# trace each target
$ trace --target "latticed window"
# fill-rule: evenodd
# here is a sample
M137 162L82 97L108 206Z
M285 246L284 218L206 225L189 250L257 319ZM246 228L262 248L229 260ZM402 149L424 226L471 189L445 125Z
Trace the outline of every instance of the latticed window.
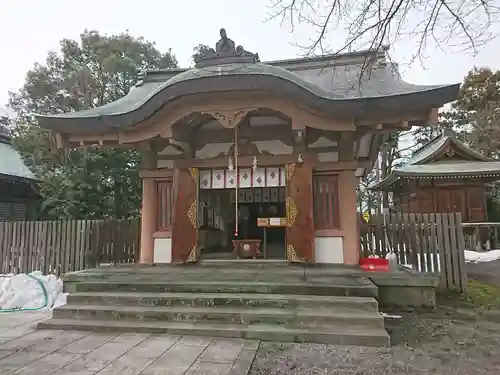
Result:
M157 204L158 202L157 211L157 230L162 231L167 231L171 230L172 226L172 217L173 209L172 211L173 197L173 185L171 179L166 181L159 181L157 184Z
M313 176L313 190L314 212L315 229L319 230L326 229L338 229L340 225L339 224L338 199L338 175L331 175L329 176Z

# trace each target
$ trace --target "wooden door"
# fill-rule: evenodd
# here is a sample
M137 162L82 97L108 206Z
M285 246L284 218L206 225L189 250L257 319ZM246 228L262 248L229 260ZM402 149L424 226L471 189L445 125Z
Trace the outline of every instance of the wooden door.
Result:
M286 233L287 258L290 262L307 263L314 262L314 246L315 232L313 216L313 198L312 175L312 164L305 159L304 163L298 164L290 164L286 165L287 196L286 201L287 226Z
M172 257L174 262L195 262L198 260L197 247L197 210L198 188L198 170L195 168L187 169L176 169L174 173L175 198L172 231Z
M444 189L442 188L437 190L436 198L437 200L437 206L438 212L443 213L453 213L458 212L462 214L462 218L467 216L467 211L465 191L462 189Z

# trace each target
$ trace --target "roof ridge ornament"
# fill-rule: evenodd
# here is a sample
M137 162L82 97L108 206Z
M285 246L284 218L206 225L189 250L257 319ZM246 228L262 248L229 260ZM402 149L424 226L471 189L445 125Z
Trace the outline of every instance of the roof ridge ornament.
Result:
M258 54L246 51L241 45L236 46L233 40L227 37L226 29L222 28L221 27L220 32L221 39L217 42L215 50L211 48L195 57L195 67L204 67L224 64L239 63L244 63L251 64L260 62Z

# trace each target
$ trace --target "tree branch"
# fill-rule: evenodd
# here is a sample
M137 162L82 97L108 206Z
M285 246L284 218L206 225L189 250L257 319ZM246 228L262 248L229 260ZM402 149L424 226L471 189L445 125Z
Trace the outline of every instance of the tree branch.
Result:
M403 0L270 0L269 11L269 19L281 18L282 23L288 21L293 31L297 24L304 23L312 27L316 32L316 37L310 39L310 44L300 46L307 55L322 53L339 53L356 49L370 49L377 51L383 46L394 42L405 36L413 40L418 37L416 50L412 60L418 58L422 63L428 42L432 40L438 48L443 49L457 44L465 46L467 50L477 53L480 47L495 37L492 32L492 25L500 20L500 0L425 0L421 1ZM334 50L327 50L328 33L341 27L347 31L342 44Z

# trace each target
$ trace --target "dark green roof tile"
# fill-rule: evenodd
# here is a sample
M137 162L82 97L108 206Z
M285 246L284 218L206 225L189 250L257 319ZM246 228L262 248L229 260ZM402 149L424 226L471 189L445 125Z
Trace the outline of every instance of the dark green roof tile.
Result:
M210 66L185 70L164 70L156 73L147 72L144 77L126 96L112 103L99 107L77 112L51 115L38 117L41 126L49 129L79 133L90 132L112 128L125 128L143 120L167 102L182 96L200 92L212 92L228 90L277 90L319 109L333 114L358 115L387 108L397 110L409 106L437 107L455 99L459 85L443 85L423 86L409 84L401 80L392 64L377 64L368 74L362 64L351 63L339 66L324 66L312 64L310 60L303 60L313 65L301 67L284 65L288 68L263 63L245 64L241 63Z

